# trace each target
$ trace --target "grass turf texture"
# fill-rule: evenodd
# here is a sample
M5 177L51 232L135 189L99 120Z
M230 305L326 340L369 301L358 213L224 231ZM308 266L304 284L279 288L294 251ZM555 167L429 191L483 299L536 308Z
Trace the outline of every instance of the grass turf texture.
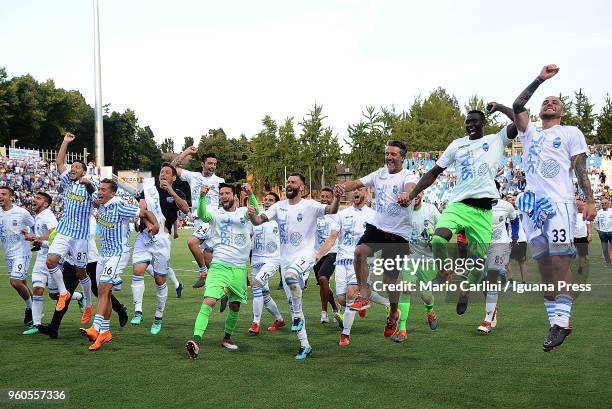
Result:
M185 287L182 299L176 299L171 283L162 332L155 337L149 334L155 306L155 287L151 276L145 276L146 286L143 325L120 328L113 312L111 324L114 340L95 353L88 351L89 342L78 333L80 314L74 302L64 320L58 340L51 340L42 335L22 336L23 303L6 279L0 286L1 307L0 330L0 389L64 389L70 398L57 406L89 408L110 407L305 408L361 406L381 408L416 407L422 408L511 407L534 408L604 407L612 401L611 381L612 269L603 266L599 241L591 243L591 268L588 281L596 285L592 294L580 296L571 315L575 333L558 350L548 353L541 351L548 325L541 297L501 296L498 327L487 337L475 331L485 314L481 294L473 294L466 315L456 316L453 296L438 296L436 308L441 323L437 331L428 328L421 303L413 295L406 344L396 344L381 336L386 313L382 306L374 305L364 320L356 316L349 348L338 347L339 331L336 323L319 324L319 289L311 278L303 301L309 338L315 352L306 362L296 362L293 357L299 346L296 336L290 332L288 307L283 291L271 290L289 326L273 333L264 330L273 321L265 309L262 318L262 333L256 338L246 332L252 320L251 305L243 306L234 339L241 349L229 352L220 346L224 316L215 308L201 346L200 359L193 361L187 358L183 344L192 334L195 317L202 299L202 291L190 288L198 273L186 245L187 231L174 241L172 263ZM131 270L125 269L123 289L118 296L132 315ZM54 303L45 293L45 323L50 320ZM529 262L530 283L540 279L535 264ZM514 279L519 278L518 266L514 264ZM271 287L276 288L278 275L271 280ZM0 273L7 274L2 262ZM0 406L11 407L5 400Z

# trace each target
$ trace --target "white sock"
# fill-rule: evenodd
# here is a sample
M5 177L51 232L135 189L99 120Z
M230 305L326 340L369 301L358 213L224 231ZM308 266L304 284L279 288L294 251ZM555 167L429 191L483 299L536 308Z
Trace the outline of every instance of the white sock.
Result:
M109 331L110 329L110 320L108 320L102 319L100 326L100 333L104 333Z
M298 282L289 284L289 288L291 292L291 302L293 310L294 317L301 316L302 312L302 290Z
M154 277L154 271L152 265L153 264L148 264L148 265L145 271L152 277Z
M75 300L78 301L82 299L84 297L83 294L77 291L74 291L71 297L71 300Z
M283 320L282 314L280 312L277 305L273 299L269 294L265 294L263 298L264 304L264 306L269 313L273 316L274 316L275 320L279 320L279 321Z
M87 275L87 277L79 281L82 287L83 291L83 296L85 297L87 306L91 306L93 303L91 285L91 281L89 277Z
M169 267L168 270L167 276L172 282L176 291L177 287L178 288L180 283L179 282L173 269L174 268Z
M49 269L49 274L53 277L59 291L60 295L67 293L67 290L64 283L62 270L59 265L52 269Z
M370 294L370 300L375 303L383 305L389 305L389 300L381 295L374 291L371 291Z
M104 319L102 315L100 314L95 314L94 316L94 320L92 325L96 330L100 331L102 326L102 323Z
M167 283L165 283L156 286L156 308L155 317L160 319L163 317L163 313L168 295L168 290ZM143 281L143 291L144 289L144 279Z
M350 332L356 315L356 311L349 309L351 308L347 308L344 312L343 319L343 325L342 334L346 335L350 335ZM348 307L349 306L351 305L347 303Z
M568 295L564 294L560 294L555 297L556 305L555 314L555 318L554 323L564 328L569 327L569 321L572 307L573 303L573 299Z
M495 310L498 299L498 291L488 291L485 298L485 321L492 322Z
M259 324L260 322L264 304L264 301L262 293L262 287L252 287L253 297L253 322Z
M142 276L132 275L132 282L131 286L133 297L134 307L135 311L142 312L142 302L145 289L144 277Z
M545 298L544 302L550 326L553 327L556 316L556 302L554 301L546 300Z
M32 306L32 312L33 324L34 326L41 325L42 316L44 303L44 298L43 296L39 296L33 295L32 298L33 301Z
M309 347L308 337L307 336L305 320L304 320L304 324L302 329L301 330L297 332L297 336L300 342L301 347ZM304 318L304 317L302 313L301 312L299 316L301 316L303 320Z
M32 301L32 297L27 297L29 298L24 300L24 301L26 305L26 309L32 309L32 305L33 305Z

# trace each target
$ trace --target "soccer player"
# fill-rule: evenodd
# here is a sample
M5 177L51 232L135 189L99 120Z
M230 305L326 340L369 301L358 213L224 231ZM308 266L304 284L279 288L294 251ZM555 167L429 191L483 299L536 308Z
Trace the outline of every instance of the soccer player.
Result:
M4 257L8 272L11 285L23 299L26 305L24 316L24 325L29 326L32 324L32 294L28 286L26 281L31 254L30 247L24 236L30 228L34 226L34 220L28 211L13 204L15 194L12 188L4 186L0 186L0 241L2 242Z
M254 335L258 335L260 331L260 321L264 306L275 319L273 324L266 329L269 331L275 331L279 328L284 327L285 323L276 303L271 296L269 286L269 279L274 276L280 265L280 240L278 223L275 221L270 221L253 227L251 267L251 286L253 294L253 321L248 332ZM264 210L268 210L272 205L280 200L277 194L273 192L268 192L263 199L263 206ZM250 191L246 193L250 196Z
M219 186L219 191L222 208L213 207L208 204L207 195L210 191L209 186L202 184L197 211L199 219L206 223L210 223L210 227L214 256L208 272L204 294L204 299L196 319L193 338L185 343L188 355L192 359L196 359L199 354L199 344L208 325L210 315L217 301L224 296L224 289L228 290L228 302L229 310L225 321L224 336L220 345L230 350L235 350L239 347L232 341L231 337L236 326L239 315L240 305L247 303L247 276L246 265L251 247L250 235L252 227L249 221L248 209L244 207L237 207L239 202L235 200L235 190L233 186L222 182ZM252 204L256 204L256 198L250 193L249 198ZM250 186L243 184L243 190L251 192Z
M211 240L207 237L208 224L203 222L196 214L201 186L205 185L209 187L209 191L206 197L207 205L210 210L219 208L219 187L220 183L225 183L224 179L215 175L218 160L214 153L205 153L202 157L201 162L202 168L202 172L194 172L183 169L180 166L184 159L197 153L197 147L193 146L186 149L173 160L172 165L176 167L177 172L180 179L187 182L190 186L192 205L191 210L195 217L194 224L194 232L188 240L188 246L198 265L200 274L198 280L194 283L193 288L200 288L204 286L208 267L212 259L211 244ZM204 244L204 250L200 247Z
M514 243L511 250L510 259L518 262L521 276L521 284L526 284L528 272L527 267L527 238L525 233L523 217L522 213L518 212L519 227L517 243ZM516 199L518 195L518 192L509 196L509 202L513 205L516 211ZM508 271L510 272L511 265L509 262L508 267Z
M97 264L99 257L96 241L96 235L97 225L95 217L91 214L88 237L88 250L86 272L92 283L91 289L94 296L98 297L98 289L96 276ZM79 281L76 275L75 261L71 255L67 255L61 262L63 273L63 279L68 292L73 293L73 297L71 299L75 299L76 289L79 285ZM68 309L71 300L69 300L61 311L54 311L52 319L49 325L40 325L38 328L39 332L53 339L59 338L59 329L64 316ZM127 312L127 308L111 293L111 302L113 311L117 313L120 326L123 327L127 324L129 318ZM51 244L53 232L48 239Z
M328 323L329 319L327 309L327 304L331 305L334 315L338 312L333 293L330 288L329 281L334 272L337 249L337 245L335 241L331 248L327 249L325 253L319 253L321 247L329 237L332 225L335 224L334 219L335 215L325 215L317 219L317 236L315 244L315 251L318 252L316 259L316 263L313 269L320 289L321 311L320 323ZM320 203L327 205L333 201L333 188L325 187L321 189L320 198Z
M447 148L434 165L419 181L408 197L411 201L422 191L433 184L437 177L448 167L453 167L457 174L457 183L450 195L449 203L440 216L432 240L433 255L436 260L446 260L448 256L448 243L458 231L464 230L468 243L469 258L482 259L486 256L492 233L492 208L499 197L495 182L498 165L506 147L517 135L516 125L511 124L495 134L484 135L485 115L480 111L474 110L467 113L465 124L466 136L454 140ZM511 109L499 103L491 102L486 106L489 113L500 111L512 120L513 114ZM470 283L480 282L484 273L483 269L472 269L467 276ZM467 306L467 300L464 295L459 297L457 308L457 314L463 314L462 305ZM453 271L438 271L439 279L448 280Z
M276 203L267 210L258 215L254 207L249 207L249 216L255 227L273 219L278 222L280 239L281 276L283 277L284 289L291 306L293 323L291 328L292 332L296 332L300 343L300 347L295 359L304 360L313 352L308 340L304 315L302 309L302 294L305 283L314 264L316 232L316 219L326 214L335 214L338 210L340 197L344 194L342 187L337 186L334 190L334 197L331 204L325 205L310 199L303 199L302 195L304 191L305 177L298 173L293 173L287 178L286 189L287 199Z
M588 262L589 244L592 239L592 224L583 218L584 202L579 196L576 200L577 211L574 240L574 244L577 250L578 256L578 274L582 274L584 269Z
M610 199L607 197L603 197L601 201L601 208L597 213L594 223L598 233L601 243L604 258L607 266L611 268L612 264L609 252L609 248L612 241L612 209L610 209Z
M343 347L350 345L350 334L356 313L351 307L358 293L357 281L354 266L354 259L355 247L365 231L367 224L371 224L375 217L376 212L366 205L366 198L368 194L367 188L362 187L355 190L353 194L353 205L339 212L333 219L330 234L317 255L316 259L320 258L320 255L328 250L337 243L336 272L336 292L340 304L348 307L339 321L342 331L340 336L339 345Z
M491 244L488 250L485 267L487 271L486 281L493 288L485 290L485 317L482 323L477 329L480 332L488 335L497 323L497 310L498 292L492 285L499 285L498 280L500 275L504 276L507 272L507 265L509 261L511 249L506 223L510 222L512 242L515 243L518 239L518 230L520 226L517 213L513 205L509 202L505 200L499 200L492 210L492 239ZM467 294L465 298L467 304Z
M537 128L530 122L530 118L525 106L537 88L545 81L553 77L560 69L555 65L548 65L543 68L538 76L517 98L513 105L515 123L521 134L521 140L524 146L523 157L527 184L526 190L517 200L518 208L523 212L526 232L532 251L533 258L537 260L543 283L557 286L560 281L572 283L570 268L571 257L574 253L573 240L576 213L574 185L571 172L573 168L580 188L585 198L583 216L585 220L592 221L595 216L595 204L586 166L586 161L588 150L584 136L578 128L571 126L561 126L561 120L565 113L562 101L556 96L546 97L541 105L539 115L542 121L542 128ZM548 336L543 344L544 352L549 351L562 344L564 340L572 331L569 321L573 300L572 295L566 288L559 291L544 293L545 304L550 324Z
M156 286L156 310L150 333L156 336L162 328L163 317L168 291L166 280L168 274L171 249L170 238L170 233L178 215L178 211L189 212L189 206L182 191L172 188L177 176L176 168L168 163L164 163L161 168L159 176L159 186L155 186L155 181L152 177L143 181L143 192L137 197L141 210L149 210L154 213L160 225L159 232L154 236L150 235L149 230L150 226L146 226L146 219L141 219L138 234L135 241L132 259L133 265L133 273L131 285L135 309L134 315L131 321L131 325L141 325L143 318L143 297L145 288L144 277L145 270L150 266L153 268L154 278Z
M403 256L409 253L408 245L411 235L411 221L412 207L408 200L408 194L414 187L418 179L411 171L403 168L403 162L406 156L406 147L401 141L389 141L385 148L385 166L360 179L350 181L343 184L343 188L349 192L364 187L373 187L375 191L375 206L376 216L372 224L368 223L364 233L355 249L354 266L360 291L350 308L356 310L365 310L371 306L369 298L370 290L367 282L369 273L368 269L367 258L372 256L376 251L382 250L382 259L394 259L398 256ZM391 337L396 330L400 315L398 308L398 294L394 291L387 291L390 303L390 309L384 331L384 337ZM399 274L399 268L385 269L383 276L383 283L387 285L395 283Z
M409 269L403 272L403 281L412 283L419 291L420 297L425 307L427 321L431 330L435 330L439 324L434 307L434 297L432 291L422 290L418 286L429 282L435 277L436 273L433 263L433 256L430 242L437 222L440 216L438 209L432 204L423 201L424 191L415 198L412 219L412 232L410 243L412 253L411 258L418 261L414 264L409 264ZM399 343L405 342L407 335L407 323L411 302L411 291L404 291L400 296L398 307L400 311L400 317L397 330L392 336L392 340Z
M111 297L113 288L121 285L121 275L129 260L130 255L129 234L129 224L132 219L138 216L147 219L150 235L155 236L159 229L159 224L153 212L142 209L135 205L127 204L116 195L118 186L116 182L111 179L103 179L100 183L96 200L98 207L97 221L101 231L101 252L97 267L96 275L98 279L98 305L93 325L87 329L81 328L81 334L94 343L88 347L90 351L98 350L103 345L113 339L110 331Z
M81 320L81 324L89 323L93 311L91 281L86 272L87 261L89 220L92 210L92 196L97 189L90 180L86 178L87 167L83 162L77 161L73 162L69 170L65 164L66 154L69 144L75 139L75 135L67 133L64 138L56 159L56 163L63 189L63 211L56 231L57 233L49 248L46 263L49 273L53 278L59 290L59 296L55 308L57 312L64 309L65 304L71 297L64 284L61 268L59 264L61 258L68 254L72 255L75 261L76 274L80 281L86 301L86 305Z

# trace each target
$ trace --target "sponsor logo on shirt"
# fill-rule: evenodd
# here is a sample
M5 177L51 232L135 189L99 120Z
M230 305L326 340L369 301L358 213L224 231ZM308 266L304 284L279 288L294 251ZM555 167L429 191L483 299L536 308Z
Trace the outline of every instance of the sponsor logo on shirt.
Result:
M553 147L558 149L561 145L561 139L560 137L556 137L553 142Z
M489 148L489 144L488 143L484 143L482 146L482 149L486 152L488 152Z

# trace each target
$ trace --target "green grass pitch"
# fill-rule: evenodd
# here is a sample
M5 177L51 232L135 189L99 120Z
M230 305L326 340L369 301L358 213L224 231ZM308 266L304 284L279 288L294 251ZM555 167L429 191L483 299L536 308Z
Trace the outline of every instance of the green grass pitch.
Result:
M197 407L206 408L333 408L360 407L383 408L471 408L478 407L561 408L610 407L612 400L612 268L604 267L598 241L591 244L591 266L587 281L594 284L592 294L582 294L575 305L571 318L575 333L557 350L544 354L541 346L548 324L540 296L501 296L498 327L488 336L479 335L476 330L484 315L481 294L473 294L466 315L456 316L453 295L438 296L436 309L441 323L436 331L429 330L424 315L424 309L413 295L406 344L396 344L382 337L385 309L375 304L365 319L356 318L349 348L338 347L339 329L335 323L319 324L318 288L311 279L304 302L309 338L315 352L305 363L293 359L299 345L296 337L287 327L275 333L262 332L257 338L246 334L252 318L250 304L243 307L233 340L241 347L238 351L224 350L220 345L224 316L215 310L202 344L200 358L194 361L188 359L183 346L192 333L195 316L202 298L202 292L191 289L197 271L186 246L187 230L173 244L173 265L186 288L181 299L176 299L171 284L162 332L154 337L149 333L154 311L154 282L147 275L143 326L119 328L115 314L110 327L115 339L97 352L88 352L89 342L78 333L80 314L75 304L64 318L59 340L51 340L42 335L22 336L23 303L5 278L0 287L0 389L62 389L68 391L68 401L53 405L75 408ZM117 295L132 314L131 273L128 268L123 275L123 291ZM288 321L288 307L283 291L272 290L272 294ZM50 320L54 303L45 293L45 323ZM540 279L532 261L529 267L530 282ZM269 325L271 318L264 309L262 327ZM32 402L13 407L40 406ZM6 277L6 266L1 262L0 271ZM514 276L518 277L518 267L514 264ZM0 407L12 407L5 400Z

